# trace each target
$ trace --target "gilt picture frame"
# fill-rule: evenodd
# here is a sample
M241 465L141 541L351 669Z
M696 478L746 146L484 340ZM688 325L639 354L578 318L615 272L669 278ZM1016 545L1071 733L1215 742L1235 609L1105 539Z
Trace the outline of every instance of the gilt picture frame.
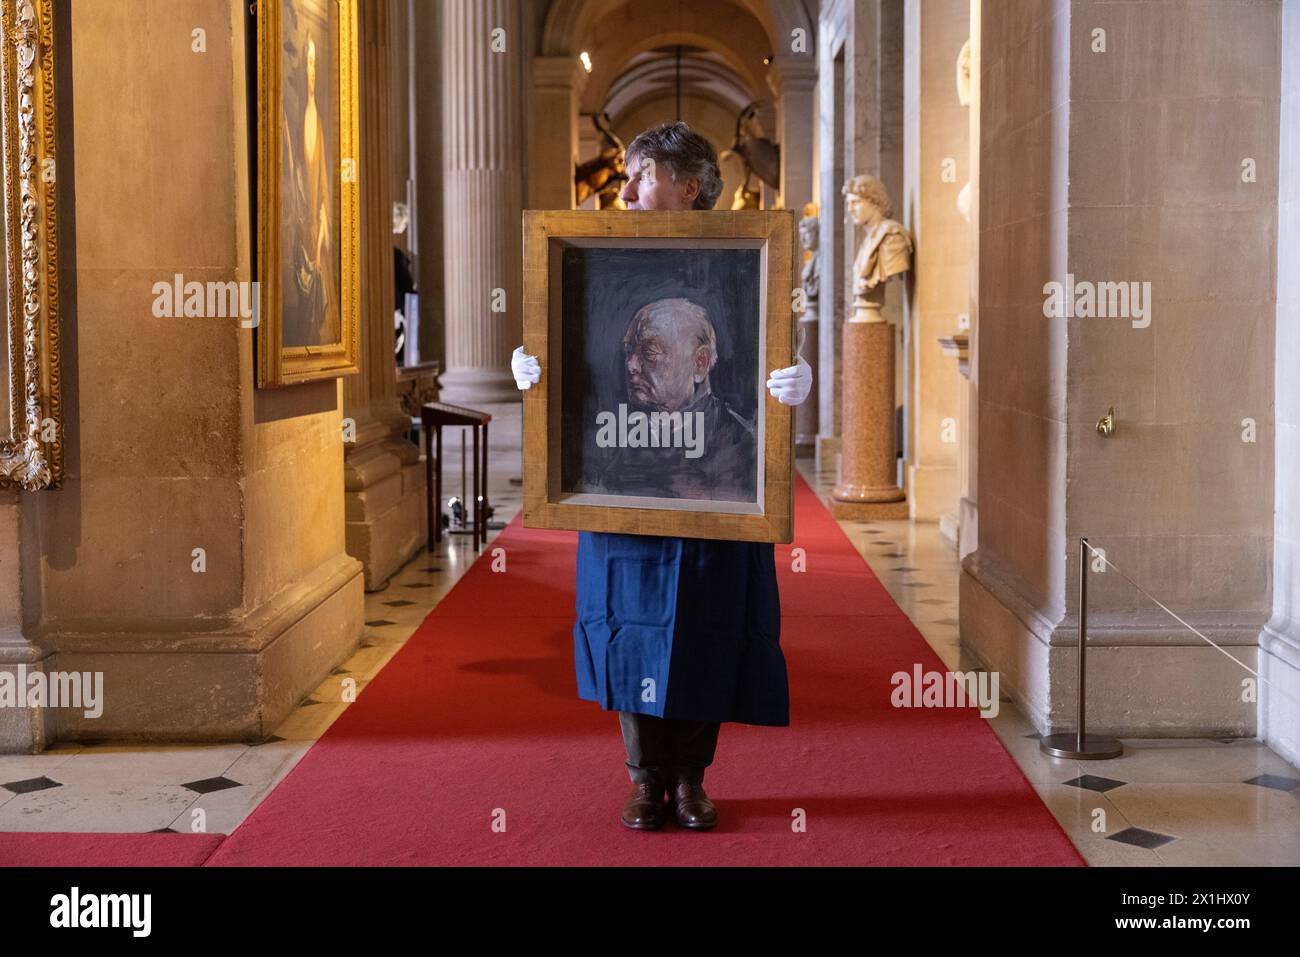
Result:
M794 213L787 211L525 211L523 349L541 360L541 380L523 393L525 527L788 543L793 537L794 413L765 390L768 371L795 364L797 266Z
M0 0L0 118L4 191L5 303L6 317L2 367L6 371L0 403L0 487L33 490L59 487L64 469L60 325L55 54L55 21L52 0Z
M360 352L359 295L360 271L358 29L357 0L258 0L256 8L257 62L257 243L258 318L256 332L256 364L259 387L278 387L358 373Z

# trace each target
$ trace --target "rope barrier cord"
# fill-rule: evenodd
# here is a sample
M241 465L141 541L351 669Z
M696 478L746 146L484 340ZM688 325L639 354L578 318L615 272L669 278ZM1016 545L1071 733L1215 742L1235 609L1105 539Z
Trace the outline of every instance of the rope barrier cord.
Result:
M1106 565L1112 569L1134 588L1185 627L1259 680L1277 693L1300 706L1300 701L1266 679L1188 623L1138 584L1110 561L1106 555L1093 547L1091 543L1085 542L1087 548Z

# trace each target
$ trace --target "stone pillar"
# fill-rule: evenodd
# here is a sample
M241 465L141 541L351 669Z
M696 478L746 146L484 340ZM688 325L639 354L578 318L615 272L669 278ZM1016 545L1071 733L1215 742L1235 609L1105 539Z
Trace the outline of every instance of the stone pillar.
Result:
M961 439L960 492L957 539L959 556L963 558L978 548L978 455L979 409L979 275L981 75L981 18L982 0L970 0L970 100L968 108L969 190L969 238L971 254L968 275L968 358L961 371L965 381L963 388L963 429Z
M813 192L815 127L817 112L817 63L813 54L778 54L769 66L767 81L776 99L776 135L781 147L781 182L778 200L780 207L801 214L804 206L815 199Z
M576 56L539 56L532 59L531 90L529 115L530 133L530 172L529 209L574 209L575 197L574 173L578 160L578 101L588 76Z
M446 0L442 7L443 114L444 130L444 203L446 282L447 370L441 377L443 400L471 406L500 402L520 402L509 366L511 352L521 340L521 259L524 174L523 155L522 66L527 48L518 0Z
M1260 737L1272 748L1300 766L1300 652L1300 378L1294 374L1300 351L1300 0L1285 0L1283 5L1280 161L1276 167L1281 171L1278 201L1277 301L1275 349L1276 419L1275 487L1276 501L1273 561L1273 615L1260 637L1261 653L1260 672L1270 684L1260 688Z
M958 208L957 198L968 177L969 117L959 98L956 79L958 57L969 36L969 0L907 0L905 55L905 142L904 187L898 216L916 240L913 281L905 287L904 442L905 480L912 518L931 522L956 509L958 498L958 444L966 426L960 415L962 380L957 364L945 355L940 340L958 332L959 318L968 310L970 249L969 226Z
M821 220L821 307L818 399L819 411L818 461L825 466L834 462L839 453L842 409L842 325L853 299L851 267L860 237L854 225L844 223L844 203L840 191L846 179L864 172L880 177L893 197L902 194L903 0L843 0L822 4L819 22L819 205ZM897 345L902 313L901 295L887 300L881 315L894 326Z
M405 438L412 420L400 407L396 375L392 217L393 187L390 156L396 137L392 128L392 0L371 0L359 6L361 159L361 298L362 346L360 374L343 379L345 417L355 428L355 441L347 445L344 471L347 552L364 563L366 590L382 588L396 571L423 546L425 481L418 448Z
M158 317L155 282L251 282L249 123L242 93L256 82L246 74L244 5L222 0L142 0L125 13L119 5L76 0L67 6L71 29L62 37L70 72L60 94L80 148L66 152L59 182L76 184L76 228L62 258L66 336L63 373L68 468L62 489L23 496L20 544L25 650L47 670L103 673L103 713L89 718L79 709L47 709L48 739L0 720L1 748L34 748L52 739L244 740L264 737L354 649L363 632L362 566L345 551L340 386L337 378L265 391L254 386L252 336L235 317ZM186 37L199 25L206 31L207 51L196 56L187 44L158 43L161 36ZM10 511L0 499L0 551L11 548ZM11 594L7 561L0 560L0 607Z
M802 218L804 208L817 199L813 193L817 104L817 62L813 54L780 54L775 57L769 69L767 81L776 98L777 136L781 146L781 188L778 203L783 208L793 210ZM796 445L800 454L814 451L818 425L819 404L814 397L796 408ZM818 313L811 309L800 317L800 327L805 340L801 354L811 366L816 384L819 374Z
M981 9L979 547L963 560L960 609L962 646L1000 676L1040 732L1072 730L1076 703L1078 540L1084 535L1124 574L1252 669L1260 668L1260 634L1270 615L1274 522L1274 325L1278 316L1278 185L1281 4L1206 5L1188 0L1123 6L1090 0L1056 1L1024 7L989 2ZM1089 729L1117 736L1254 736L1258 706L1241 691L1250 673L1176 621L1117 574L1089 563ZM1074 305L1107 299L1106 315L1056 308L1065 296ZM1119 425L1107 438L1095 426L1112 405ZM1257 160L1257 175L1243 176L1247 158ZM1206 148L1185 152L1189 136Z
M442 4L415 1L412 5L416 50L414 59L417 150L416 154L417 206L415 213L419 249L416 261L416 279L419 286L420 354L425 362L437 362L440 370L446 368L444 217L442 80L443 64L440 56L431 55L430 51L440 51L442 40Z

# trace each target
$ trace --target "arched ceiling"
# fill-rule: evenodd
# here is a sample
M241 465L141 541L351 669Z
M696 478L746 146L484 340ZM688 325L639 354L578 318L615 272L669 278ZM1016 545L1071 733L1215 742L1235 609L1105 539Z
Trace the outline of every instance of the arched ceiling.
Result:
M541 54L549 56L577 55L589 41L591 26L621 8L630 5L628 0L552 0L547 10L543 30ZM816 33L816 0L731 0L761 26L771 50L787 49L793 29L805 30L811 53ZM684 9L698 12L710 6L723 5L723 0L710 0L706 3L695 0L661 0L653 6L656 15L679 13Z

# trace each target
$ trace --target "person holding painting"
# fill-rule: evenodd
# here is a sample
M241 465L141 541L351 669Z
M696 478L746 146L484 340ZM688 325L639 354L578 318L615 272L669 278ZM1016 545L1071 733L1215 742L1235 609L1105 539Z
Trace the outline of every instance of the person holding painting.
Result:
M621 820L629 829L656 830L672 815L681 827L705 831L718 825L718 810L703 787L704 772L713 762L722 722L784 727L789 725L789 694L785 660L779 643L781 614L772 543L584 532L579 533L576 582L575 665L579 695L618 712L632 789L623 806ZM723 189L714 147L684 123L676 121L643 132L630 143L625 154L628 180L620 195L629 210L710 210ZM792 407L806 400L812 388L812 369L801 357L796 365L771 372L766 384L771 396ZM512 372L521 390L540 380L541 366L519 346L512 358Z

